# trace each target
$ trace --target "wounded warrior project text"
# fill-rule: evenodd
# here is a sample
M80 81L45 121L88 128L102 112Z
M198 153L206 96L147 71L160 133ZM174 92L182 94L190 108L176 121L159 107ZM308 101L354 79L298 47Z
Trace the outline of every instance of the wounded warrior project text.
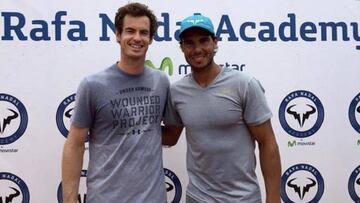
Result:
M134 97L122 98L111 100L112 109L111 113L113 118L113 128L119 127L122 128L127 128L136 126L143 125L151 124L160 122L160 96L156 95L151 96L140 96Z

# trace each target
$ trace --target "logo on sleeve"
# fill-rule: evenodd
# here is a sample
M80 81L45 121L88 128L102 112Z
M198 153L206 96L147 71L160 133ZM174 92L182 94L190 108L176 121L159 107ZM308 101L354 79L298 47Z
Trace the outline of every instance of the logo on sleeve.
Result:
M24 133L27 127L28 117L26 109L22 102L15 97L11 95L0 93L0 145L4 145L12 143L19 139Z
M175 173L168 169L164 168L165 180L167 196L167 202L170 203L179 203L181 199L182 193L182 188L180 180L178 178Z
M5 172L0 172L0 203L16 203L14 202L28 203L30 202L30 198L29 191L27 186L23 180L17 176L11 173Z
M306 203L319 202L323 194L324 190L324 182L322 177L319 171L314 167L308 164L298 164L288 168L281 178L281 197L284 203Z

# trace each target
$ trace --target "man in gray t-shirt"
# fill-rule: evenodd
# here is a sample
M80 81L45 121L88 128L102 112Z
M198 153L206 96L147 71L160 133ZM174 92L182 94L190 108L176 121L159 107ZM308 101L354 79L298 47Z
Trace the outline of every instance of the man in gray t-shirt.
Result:
M229 68L221 67L215 63L213 58L217 49L217 40L210 19L199 14L195 14L182 21L179 33L180 39L180 45L186 60L192 68L192 73L188 75L171 85L170 92L170 98L166 109L163 132L163 145L175 145L184 126L186 130L187 150L187 167L189 178L186 203L261 203L261 196L257 178L255 173L256 161L254 150L255 150L255 140L259 146L261 168L264 177L266 190L266 203L280 203L280 181L281 169L279 152L271 125L270 119L272 115L265 98L263 88L255 78Z
M137 3L130 3L118 9L115 19L116 36L121 48L120 60L106 69L83 79L77 91L76 98L75 111L71 119L71 125L68 137L64 146L62 166L63 203L77 203L79 182L83 159L85 140L89 140L89 164L87 174L87 193L86 202L91 203L162 203L166 202L165 180L163 170L161 136L161 130L160 126L165 106L170 83L166 75L160 71L151 69L144 65L147 49L152 40L157 27L156 17L145 5Z

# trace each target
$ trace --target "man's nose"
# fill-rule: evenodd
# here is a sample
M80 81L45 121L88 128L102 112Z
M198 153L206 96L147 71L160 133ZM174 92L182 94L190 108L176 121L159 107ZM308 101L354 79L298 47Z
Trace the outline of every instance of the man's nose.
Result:
M140 32L135 32L133 38L136 40L141 40L141 36Z
M194 51L196 52L201 51L203 47L201 43L194 43Z

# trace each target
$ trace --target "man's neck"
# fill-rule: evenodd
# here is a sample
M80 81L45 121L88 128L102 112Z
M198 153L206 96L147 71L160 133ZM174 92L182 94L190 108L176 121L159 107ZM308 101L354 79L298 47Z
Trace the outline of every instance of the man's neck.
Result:
M210 66L201 70L193 70L192 74L194 79L201 87L206 88L217 76L220 73L221 69L218 64L213 63L209 65Z
M142 73L144 70L144 65L145 59L132 59L128 58L126 59L122 58L117 64L118 68L119 68L123 71L129 74L134 74L134 75Z

